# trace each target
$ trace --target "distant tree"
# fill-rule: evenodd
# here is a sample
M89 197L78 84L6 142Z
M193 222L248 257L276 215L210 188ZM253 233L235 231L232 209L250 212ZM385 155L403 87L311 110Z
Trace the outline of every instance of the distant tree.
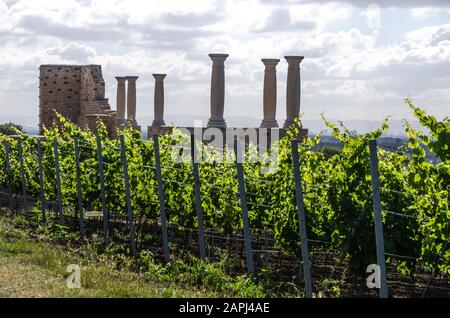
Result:
M21 132L24 132L23 127L20 125L12 123L7 123L3 124L0 124L0 134L9 135L15 135Z
M328 159L332 157L341 153L341 150L337 148L333 147L326 146L328 147L324 147L318 150L319 151L323 153L326 159Z

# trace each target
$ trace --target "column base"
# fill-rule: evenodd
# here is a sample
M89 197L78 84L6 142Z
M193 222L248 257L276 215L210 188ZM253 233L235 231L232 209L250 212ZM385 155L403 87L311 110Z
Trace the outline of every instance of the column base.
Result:
M125 124L131 124L133 126L137 126L138 124L136 120L137 119L132 118L128 118L125 120Z
M278 127L278 122L275 120L263 120L260 126L260 128L278 128L279 126Z
M207 127L213 127L222 128L226 128L227 126L225 120L223 118L219 119L214 118L210 118L208 122Z
M283 126L284 129L286 129L293 125L296 125L296 122L293 120L286 120ZM303 128L299 125L297 125L297 128Z
M161 119L162 120L158 120L156 119L152 122L152 126L156 126L154 127L159 126L159 127L162 126L166 126L166 125L165 121Z
M126 123L126 119L122 118L123 119L116 119L116 124L119 125L124 125Z

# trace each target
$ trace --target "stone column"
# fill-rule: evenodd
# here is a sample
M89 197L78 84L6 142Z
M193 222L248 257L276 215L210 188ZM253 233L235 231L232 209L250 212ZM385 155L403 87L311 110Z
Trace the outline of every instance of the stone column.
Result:
M132 123L137 123L136 118L136 82L138 78L137 76L127 76L126 78L128 82L127 101L127 120L131 120L134 122Z
M225 84L224 66L224 62L228 56L228 54L209 54L209 55L213 62L212 70L211 85L211 93L210 100L211 112L211 116L208 123L208 127L215 127L224 128L226 127L226 123L223 117L224 111Z
M164 79L166 76L166 74L152 74L155 79L154 103L154 120L152 124L152 126L165 126L164 115Z
M300 111L300 86L301 82L300 75L300 64L304 57L302 56L285 56L285 58L288 63L287 87L286 98L286 120L284 124L284 129L295 123L294 122L295 118L298 118Z
M126 96L125 85L126 77L116 77L117 82L117 93L116 106L117 112L116 123L120 125L125 123L125 116Z
M262 59L261 61L264 63L265 67L264 85L263 100L263 106L264 116L261 124L261 128L274 128L279 126L276 120L276 112L277 90L276 67L280 59Z

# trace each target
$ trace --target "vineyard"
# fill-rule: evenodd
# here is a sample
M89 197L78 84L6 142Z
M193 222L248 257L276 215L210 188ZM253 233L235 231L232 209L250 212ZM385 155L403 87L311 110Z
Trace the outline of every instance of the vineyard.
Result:
M441 295L450 295L448 280L450 271L450 119L439 121L407 101L408 106L429 134L416 130L405 122L408 145L392 153L376 147L378 184L373 184L374 162L368 147L389 128L387 119L380 129L364 135L356 135L341 124L335 124L323 119L333 134L343 145L342 151L331 154L313 150L320 140L320 135L299 145L294 140L297 133L295 127L266 154L266 160L253 160L258 151L250 145L243 155L246 159L240 164L233 149L213 150L177 130L143 141L139 132L127 127L120 131L118 139L108 139L106 128L100 123L96 134L82 130L60 116L58 125L45 131L45 139L22 134L17 138L0 135L1 143L0 157L1 213L23 214L35 222L61 227L79 234L82 240L89 240L94 233L100 233L106 244L123 244L132 256L151 249L167 262L176 257L174 244L182 245L201 258L214 258L210 238L216 237L216 244L232 248L232 236L243 248L234 248L245 255L243 270L260 277L262 272L269 271L269 254L281 253L292 260L292 266L301 269L307 296L309 287L315 293L316 281L314 252L329 255L345 263L351 273L361 278L361 284L365 286L366 269L369 264L377 264L381 246L376 234L376 200L379 194L382 217L382 252L388 266L388 274L394 270L405 277L412 277L419 272L426 274L428 284L421 291L433 289L433 280L447 281L443 286L437 286ZM438 165L427 162L425 148L434 153L440 159ZM308 286L310 257L311 254L312 286ZM267 160L276 152L276 161ZM203 160L192 160L201 153ZM186 239L181 235L190 233Z

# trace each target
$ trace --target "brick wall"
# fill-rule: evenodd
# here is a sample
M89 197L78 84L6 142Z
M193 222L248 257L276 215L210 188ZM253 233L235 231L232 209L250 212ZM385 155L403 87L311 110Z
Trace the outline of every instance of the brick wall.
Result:
M87 116L94 114L107 114L114 117L108 101L105 97L105 84L100 65L40 65L40 71L39 102L39 118L41 131L43 126L50 127L55 119L55 110L74 123L83 127L87 127L89 123ZM114 122L109 119L108 122Z

